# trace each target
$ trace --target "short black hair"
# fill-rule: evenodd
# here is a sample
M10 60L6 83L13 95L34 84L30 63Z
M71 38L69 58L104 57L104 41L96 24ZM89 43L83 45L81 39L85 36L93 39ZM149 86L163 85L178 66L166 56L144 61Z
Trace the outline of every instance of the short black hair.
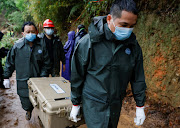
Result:
M25 22L22 27L22 32L24 32L24 28L27 24L29 26L33 25L37 31L37 28L33 22L29 21L27 22Z
M85 28L85 26L81 24L80 25L79 24L77 28L79 29L79 30L83 28Z
M130 12L136 15L138 15L138 10L136 6L136 3L132 0L115 0L112 5L110 10L110 14L114 17L112 18L120 18L121 16L121 14L123 10L126 11Z

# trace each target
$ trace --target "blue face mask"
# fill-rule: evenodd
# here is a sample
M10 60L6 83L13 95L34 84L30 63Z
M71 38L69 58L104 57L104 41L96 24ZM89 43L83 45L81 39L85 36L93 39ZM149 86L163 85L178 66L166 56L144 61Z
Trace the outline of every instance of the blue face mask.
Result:
M36 34L28 33L30 34L26 34L25 38L30 42L33 42L36 38Z
M52 29L45 29L46 34L50 36L54 33L54 30Z
M133 30L133 28L119 27L115 26L114 21L113 24L115 28L115 32L113 32L114 34L116 39L119 40L125 40L129 38Z

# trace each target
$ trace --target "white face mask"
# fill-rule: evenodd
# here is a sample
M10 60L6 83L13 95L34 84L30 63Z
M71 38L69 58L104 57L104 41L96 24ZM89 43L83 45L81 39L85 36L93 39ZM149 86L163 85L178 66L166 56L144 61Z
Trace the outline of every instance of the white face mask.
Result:
M45 29L45 33L50 36L54 33L54 30L52 29Z

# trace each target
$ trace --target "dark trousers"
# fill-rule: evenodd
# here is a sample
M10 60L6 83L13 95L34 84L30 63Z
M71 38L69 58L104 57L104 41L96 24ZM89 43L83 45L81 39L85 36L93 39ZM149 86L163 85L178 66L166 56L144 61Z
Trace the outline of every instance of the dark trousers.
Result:
M33 106L30 100L29 101L29 97L23 97L19 96L21 102L22 108L26 111L32 111L34 107Z
M4 80L3 77L3 68L1 67L1 63L0 66L0 88L4 88L3 81Z
M50 73L51 76L54 77L59 77L60 76L59 73L61 71L57 71L55 68L51 68Z
M5 88L3 84L3 80L0 76L0 88Z
M110 117L109 119L108 128L113 128L112 122Z

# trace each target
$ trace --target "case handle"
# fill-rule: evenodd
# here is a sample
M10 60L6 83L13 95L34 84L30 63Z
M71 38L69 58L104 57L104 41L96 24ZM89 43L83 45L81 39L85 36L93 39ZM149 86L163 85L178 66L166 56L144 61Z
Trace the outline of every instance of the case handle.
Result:
M32 103L34 107L37 107L37 103L33 97L31 96L29 96L29 98Z

